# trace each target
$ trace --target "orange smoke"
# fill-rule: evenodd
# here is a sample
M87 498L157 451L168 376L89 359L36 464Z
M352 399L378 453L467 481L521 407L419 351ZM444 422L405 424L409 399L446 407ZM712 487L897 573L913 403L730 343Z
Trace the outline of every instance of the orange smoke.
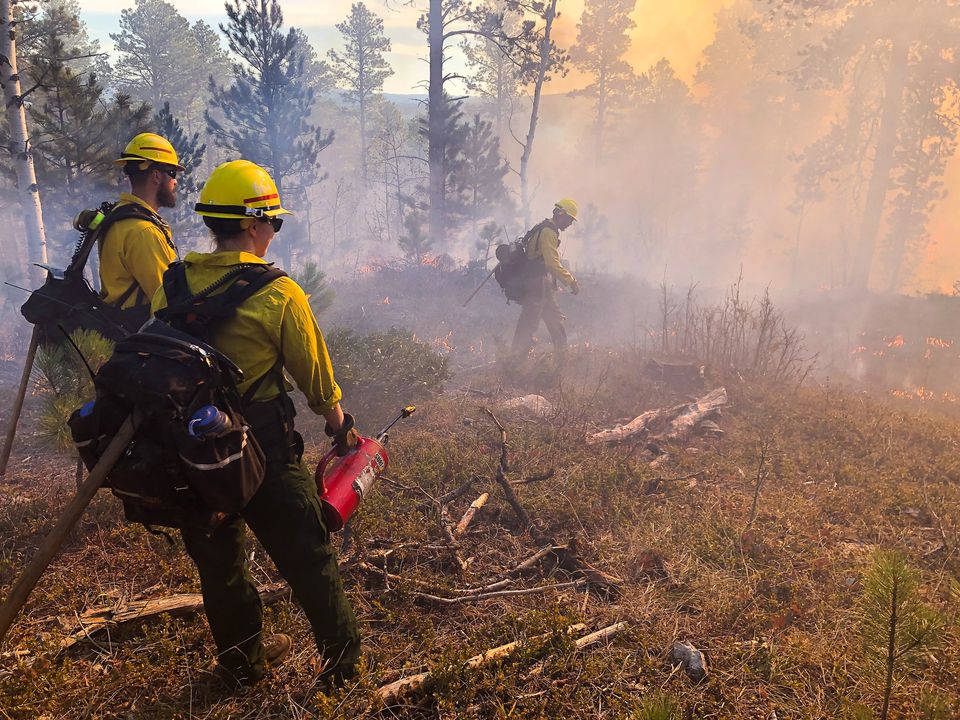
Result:
M734 0L674 0L667 2L660 0L638 0L632 18L637 25L630 33L632 43L626 57L636 73L643 73L662 58L668 59L679 77L691 84L706 47L712 42L716 31L716 16L718 11L733 4ZM554 36L561 47L569 47L576 43L578 31L577 27L583 8L583 0L571 0L560 4L560 14L555 22ZM569 92L587 85L590 79L572 67L566 78L552 80L546 88L549 93Z

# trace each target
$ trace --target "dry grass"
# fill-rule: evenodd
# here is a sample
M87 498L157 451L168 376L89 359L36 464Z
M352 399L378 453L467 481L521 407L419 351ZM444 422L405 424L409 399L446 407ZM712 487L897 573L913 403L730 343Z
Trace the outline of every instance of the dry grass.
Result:
M627 355L582 351L571 365L565 383L546 392L559 409L548 421L502 412L513 457L513 480L556 469L553 478L516 487L525 507L558 542L576 537L585 560L624 580L624 592L614 599L574 589L443 607L422 603L415 594L429 587L436 595L496 579L537 548L517 523L494 480L500 437L481 407L529 390L530 378L471 377L470 385L495 394L453 393L428 404L395 435L388 478L362 508L343 562L358 556L386 573L353 565L345 571L348 589L364 627L365 666L357 684L328 697L317 684L308 626L296 605L282 602L268 610L268 627L294 634L299 652L259 686L238 695L223 694L210 680L211 643L203 618L169 619L119 631L56 657L59 615L65 625L88 606L197 588L196 575L183 551L122 522L110 496L99 497L37 590L3 649L0 718L217 718L330 717L467 718L650 717L653 695L670 699L687 718L810 718L838 718L856 701L877 707L876 687L863 672L856 629L860 578L874 547L899 547L922 569L924 597L948 619L941 650L928 655L894 692L896 717L920 717L923 698L935 691L949 700L951 717L960 715L960 673L950 654L960 640L956 614L960 512L960 424L953 420L903 412L852 393L830 388L783 393L775 387L729 386L733 404L721 422L726 436L671 449L668 463L653 470L643 445L588 449L582 442L584 432L677 400L667 389L648 384ZM11 481L0 488L0 585L7 587L64 503L73 483L72 461L21 461L28 449L15 458ZM455 549L468 568L459 570L428 501L474 477L472 490L450 504L453 521L485 490L493 497ZM372 693L379 684L426 668L440 669L440 684L428 697L383 710ZM555 630L554 639L485 670L462 674L457 663L489 647ZM712 671L708 681L696 686L666 663L664 651L674 639L689 640L707 653ZM618 620L629 621L630 629L607 646L577 654L559 630L576 621L597 629ZM532 587L568 579L549 564L518 580L515 587ZM255 551L254 574L259 581L276 579L276 570L260 550ZM761 445L767 474L752 515ZM314 435L309 462L315 462L323 441Z

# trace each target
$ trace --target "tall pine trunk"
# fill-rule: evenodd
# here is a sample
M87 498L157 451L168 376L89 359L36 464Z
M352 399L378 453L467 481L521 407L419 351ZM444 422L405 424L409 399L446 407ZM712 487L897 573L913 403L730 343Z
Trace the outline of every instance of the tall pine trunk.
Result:
M531 222L530 211L529 182L529 161L532 154L539 113L539 109L543 86L548 68L551 64L550 41L552 26L556 13L557 0L551 0L545 11L545 24L540 46L539 66L535 84L529 126L520 161L521 202L523 210L525 227L529 227Z
M855 290L867 291L888 191L895 149L906 80L909 45L894 38L892 45L890 68L885 77L880 129L867 194L865 201L853 266L851 270L851 284Z
M428 167L429 179L428 183L429 201L428 235L431 246L438 249L441 245L444 233L444 170L443 166L445 153L443 119L444 115L443 72L443 33L442 0L430 0L428 14L429 77L428 98Z
M17 180L18 193L25 224L27 238L28 258L31 263L48 263L41 203L33 161L17 66L15 37L16 31L13 15L13 0L0 0L0 77L10 134L10 151ZM38 285L43 279L43 271L31 265L31 272Z

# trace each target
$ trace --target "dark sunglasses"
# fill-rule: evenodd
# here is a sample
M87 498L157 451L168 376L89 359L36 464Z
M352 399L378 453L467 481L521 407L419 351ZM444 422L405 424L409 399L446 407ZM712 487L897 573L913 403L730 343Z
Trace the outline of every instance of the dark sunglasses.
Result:
M157 169L170 177L170 178L175 179L180 171L177 168L171 167L158 166Z
M268 217L263 219L264 221L269 222L272 228L275 233L279 232L283 224L283 219L279 217Z

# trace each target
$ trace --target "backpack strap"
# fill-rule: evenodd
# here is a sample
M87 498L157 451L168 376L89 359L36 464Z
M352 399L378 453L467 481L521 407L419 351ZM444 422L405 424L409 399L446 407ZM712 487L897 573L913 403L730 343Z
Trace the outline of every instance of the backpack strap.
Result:
M105 216L96 229L86 232L80 245L74 254L65 272L65 276L82 275L94 245L102 246L102 241L110 227L115 223L121 220L137 218L149 221L161 230L167 243L172 249L176 250L169 227L157 214L137 203L126 203L111 206L105 211ZM128 298L130 294L125 294L120 305Z
M186 278L186 264L180 261L169 266L163 277L163 287L169 305L156 313L158 319L206 340L214 326L234 315L238 307L255 293L278 278L288 276L285 272L269 264L259 263L246 263L238 265L212 284L194 295L190 293ZM223 292L216 295L211 294L229 283L229 287Z
M546 228L551 228L557 234L559 243L559 230L551 219L546 219L532 227L524 237L524 251L529 259L543 261L542 253L539 258L531 258L531 250L540 251L540 241L542 230ZM531 240L536 240L531 248L529 244Z

